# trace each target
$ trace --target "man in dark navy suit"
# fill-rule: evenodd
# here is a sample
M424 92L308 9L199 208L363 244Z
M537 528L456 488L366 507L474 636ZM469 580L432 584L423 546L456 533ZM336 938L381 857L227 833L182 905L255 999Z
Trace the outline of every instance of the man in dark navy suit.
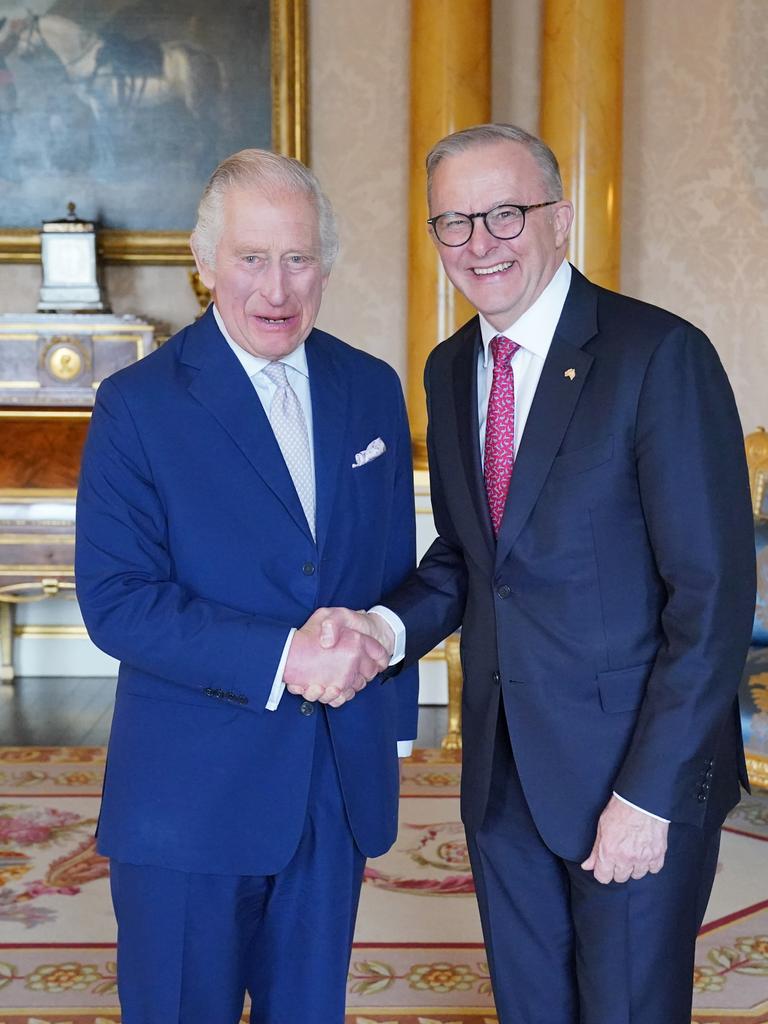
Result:
M714 878L721 822L747 783L735 695L751 633L755 590L753 532L741 429L729 383L713 347L700 331L675 315L591 284L564 260L574 209L564 197L556 158L540 140L511 125L483 125L448 136L428 156L430 230L447 275L480 313L432 352L425 369L431 494L438 537L409 581L386 597L376 616L334 611L323 627L329 645L342 625L368 630L408 665L460 625L464 675L462 807L499 1017L502 1024L689 1024L695 939Z
M402 673L393 685L367 684L390 660L375 640L347 630L333 651L320 648L317 608L331 603L365 607L403 581L414 564L414 513L409 433L400 384L392 368L314 327L337 246L332 210L313 175L299 161L247 149L220 164L203 195L192 243L202 278L215 300L201 321L181 331L157 352L105 381L98 391L78 495L76 570L79 602L93 641L121 661L98 838L100 852L111 858L111 884L118 925L118 980L123 1024L236 1024L249 991L253 1024L343 1024L348 963L365 857L384 853L397 829L398 755L416 735L417 680L415 667Z

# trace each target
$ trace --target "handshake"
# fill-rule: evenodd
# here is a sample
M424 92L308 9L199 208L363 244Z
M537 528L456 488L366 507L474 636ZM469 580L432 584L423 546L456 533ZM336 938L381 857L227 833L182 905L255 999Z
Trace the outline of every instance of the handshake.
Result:
M394 646L394 634L390 626L378 614L339 608L319 608L293 636L282 678L290 692L302 696L305 700L322 702L338 708L355 696L367 683L388 666Z

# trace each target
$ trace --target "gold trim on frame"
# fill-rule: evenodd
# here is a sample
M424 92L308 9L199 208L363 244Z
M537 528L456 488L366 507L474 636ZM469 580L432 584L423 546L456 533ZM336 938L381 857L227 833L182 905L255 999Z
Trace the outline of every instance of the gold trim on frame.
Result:
M272 108L272 149L307 162L308 150L306 0L270 0ZM100 259L110 263L177 265L193 265L189 244L189 232L135 231L107 230L98 231L97 240ZM40 259L40 236L37 230L22 228L1 228L0 233L0 263L38 263Z

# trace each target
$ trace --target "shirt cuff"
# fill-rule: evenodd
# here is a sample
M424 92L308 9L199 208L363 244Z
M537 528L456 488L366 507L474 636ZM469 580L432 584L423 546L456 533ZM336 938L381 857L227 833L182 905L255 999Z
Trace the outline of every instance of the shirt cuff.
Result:
M283 675L293 637L296 632L296 628L291 628L285 643L280 661L277 668L268 700L266 704L266 709L272 711L276 711L285 688L285 684L283 680Z
M627 800L614 791L613 794L618 800L634 809L639 811L658 821L669 824L670 820L659 816Z
M389 609L381 605L377 605L369 609L369 613L375 613L381 616L390 627L394 634L394 647L392 655L389 662L390 666L394 665L403 660L405 652L406 636L406 630L402 621L398 615Z
M413 740L397 740L397 753L399 758L409 757L412 754L414 742Z

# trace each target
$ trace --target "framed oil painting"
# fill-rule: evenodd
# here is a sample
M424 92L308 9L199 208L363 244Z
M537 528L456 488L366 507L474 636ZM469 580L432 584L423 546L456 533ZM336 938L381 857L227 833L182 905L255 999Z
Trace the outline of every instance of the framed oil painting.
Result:
M112 262L190 263L188 240L201 190L211 171L224 156L247 146L267 147L306 160L306 79L305 0L160 0L0 0L0 261L38 261L40 222L65 217L69 200L76 203L78 217L99 222L102 257Z

